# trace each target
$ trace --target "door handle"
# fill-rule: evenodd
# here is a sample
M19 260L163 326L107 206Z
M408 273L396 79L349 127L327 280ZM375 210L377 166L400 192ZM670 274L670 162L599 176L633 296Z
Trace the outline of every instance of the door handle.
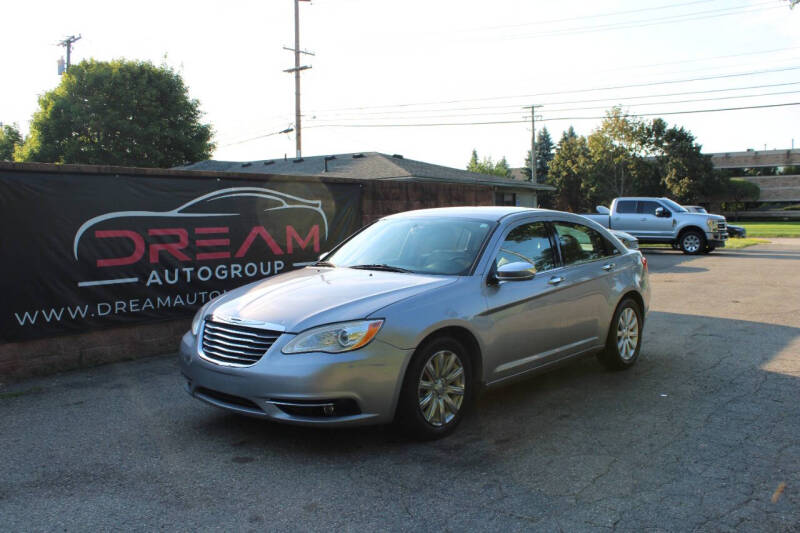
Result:
M613 269L615 265L614 263L610 263L603 266L602 269L606 271L609 271Z
M552 285L556 285L564 281L565 279L564 277L556 276L555 277L551 277L548 281L548 283Z

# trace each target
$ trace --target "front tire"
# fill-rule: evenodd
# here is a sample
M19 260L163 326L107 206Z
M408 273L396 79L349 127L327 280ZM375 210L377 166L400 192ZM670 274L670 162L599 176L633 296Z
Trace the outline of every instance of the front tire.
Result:
M427 440L442 438L453 432L461 421L472 400L474 385L470 358L467 349L457 340L449 336L437 337L420 347L414 355L407 369L399 399L397 421L416 438Z
M702 253L706 246L705 236L701 232L694 230L688 230L681 235L679 242L682 252L691 255L696 255Z
M636 301L631 298L625 298L620 303L615 312L610 326L605 349L597 355L602 364L611 370L624 370L633 366L638 358L641 346L643 323L642 311Z

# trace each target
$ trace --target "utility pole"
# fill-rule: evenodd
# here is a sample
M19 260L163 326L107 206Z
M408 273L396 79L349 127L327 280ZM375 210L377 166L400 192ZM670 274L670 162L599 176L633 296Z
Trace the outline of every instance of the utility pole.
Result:
M294 13L295 33L294 48L282 47L286 50L293 51L295 60L293 68L284 70L283 72L294 73L295 81L295 111L296 155L297 159L301 157L301 116L300 93L300 71L312 68L309 66L300 66L300 54L304 54L314 56L311 52L300 50L299 29L299 1L311 1L309 0L294 0Z
M541 106L532 105L525 108L529 108L531 112L531 124L532 128L531 147L531 159L530 163L531 175L531 180L533 183L537 183L536 168L536 152L535 121L536 117L535 110L536 107L543 107Z
M77 41L81 39L81 33L77 37L73 35L66 38L57 44L66 48L66 65L64 71L67 71L71 64L71 49L73 44Z
M532 129L531 144L531 155L530 160L531 180L533 184L537 183L536 168L537 153L536 148L536 135L535 126L536 112L535 114L536 105L529 106L531 113L531 125ZM535 195L534 207L538 207L538 197Z

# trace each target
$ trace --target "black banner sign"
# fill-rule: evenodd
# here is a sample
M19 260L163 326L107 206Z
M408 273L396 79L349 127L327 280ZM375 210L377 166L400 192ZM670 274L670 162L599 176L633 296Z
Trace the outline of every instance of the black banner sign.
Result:
M360 185L312 181L262 180L38 173L0 170L2 293L0 297L0 339L6 342L77 332L97 327L186 316L216 295L249 282L300 267L348 236L360 226Z

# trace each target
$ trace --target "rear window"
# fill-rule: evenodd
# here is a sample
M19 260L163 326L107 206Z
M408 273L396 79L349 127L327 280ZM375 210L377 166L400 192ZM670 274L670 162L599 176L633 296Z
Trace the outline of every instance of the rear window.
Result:
M616 212L621 214L632 213L636 213L636 201L630 200L625 200L623 201L618 201L616 207Z

